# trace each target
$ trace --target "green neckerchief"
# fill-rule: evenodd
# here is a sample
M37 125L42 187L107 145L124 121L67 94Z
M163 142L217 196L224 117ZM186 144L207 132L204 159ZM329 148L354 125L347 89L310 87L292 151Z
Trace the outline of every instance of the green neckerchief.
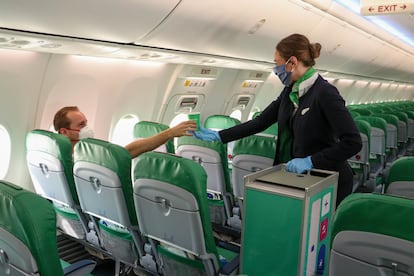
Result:
M303 95L299 95L299 89L302 83L306 80L310 79L316 72L316 70L312 67L310 67L300 79L296 81L293 85L292 91L290 92L289 97L292 103L294 104L296 110L297 106L298 108L299 102L299 97ZM312 85L314 82L315 81L312 81Z

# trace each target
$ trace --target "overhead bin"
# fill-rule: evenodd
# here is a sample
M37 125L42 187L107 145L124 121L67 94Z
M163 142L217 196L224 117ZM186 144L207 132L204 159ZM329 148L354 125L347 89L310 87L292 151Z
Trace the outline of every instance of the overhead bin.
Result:
M0 33L0 48L19 50L27 50L41 52L60 54L75 54L97 56L106 56L114 52L118 52L121 46L103 42L91 43L87 41L73 39L75 38L49 36L38 34L34 34L16 31L2 30Z
M408 61L409 54L406 46L384 30L335 2L330 0L320 1L284 1L276 2L268 0L257 1L253 4L248 1L225 1L215 0L204 2L183 0L172 14L150 33L134 43L141 45L147 45L155 47L172 47L180 50L261 61L272 61L276 43L285 36L295 32L304 34L313 42L318 42L322 44L321 58L317 60L316 68L349 74L383 78L391 78L401 81L411 81L409 74L414 73L413 68ZM302 21L294 20L298 18L304 18L306 25ZM279 11L276 17L274 11ZM214 59L210 65L214 66Z
M303 1L314 7L324 16L325 20L313 30L312 36L324 42L322 45L322 55L320 60L318 60L318 67L329 70L351 74L381 78L392 79L398 81L411 81L414 70L412 65L407 62L414 55L413 48L401 41L395 36L374 24L366 18L362 17L339 4L335 1L329 0L317 1L319 0L305 0ZM328 35L330 34L341 34L339 35Z
M317 66L335 72L342 72L351 74L362 75L375 76L377 71L385 66L389 67L393 63L392 70L394 70L406 59L405 55L398 51L392 51L392 49L377 39L361 31L350 25L333 18L324 18L321 22L312 32L312 38L316 37L322 45L321 57L317 62ZM332 32L339 33L342 35L327 35Z
M291 1L282 1L262 0L258 2L246 1L222 1L218 0L202 1L192 1L184 0L168 18L151 33L136 42L136 44L143 44L158 47L171 47L181 50L225 56L235 57L263 61L273 61L273 57L275 46L278 40L295 31L308 34L321 20L320 16L310 13ZM306 17L306 24L300 23L295 19Z
M44 0L34 1L16 0L14 1L2 1L0 5L0 27L28 31L82 38L128 43L136 40L148 33L160 23L175 7L181 1L177 0L159 0L155 1L139 0L126 0L122 1L114 0L91 0L87 1L79 0L64 1Z
M23 49L55 53L76 54L189 64L199 64L212 66L271 71L275 46L278 41L292 33L303 33L313 42L322 43L321 57L317 61L317 68L326 71L412 83L414 49L410 46L358 14L351 11L333 0L295 0L285 1L259 0L252 2L247 0L209 1L171 0L150 1L142 0L132 0L118 1L114 0L66 1L45 0L33 1L17 0L13 1L0 1L0 48L14 48L17 41L9 43L3 41L14 37L7 35L10 30L28 37L28 43L18 49ZM51 47L62 43L62 48L47 48L40 44L36 44L42 38Z

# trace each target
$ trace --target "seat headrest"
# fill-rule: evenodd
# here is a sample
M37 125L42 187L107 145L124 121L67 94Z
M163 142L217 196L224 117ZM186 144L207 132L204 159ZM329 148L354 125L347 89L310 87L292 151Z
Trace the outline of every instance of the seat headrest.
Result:
M206 128L215 129L223 129L231 127L237 125L241 123L240 120L231 117L226 115L210 115L205 121L204 125Z
M387 178L385 182L385 188L387 189L389 185L393 182L398 181L413 181L414 183L414 157L410 156L405 156L407 157L402 157L394 161L391 166Z
M359 231L376 233L390 236L414 242L413 228L414 230L414 221L412 217L414 213L414 200L381 194L367 193L356 193L350 195L344 199L338 207L333 222L331 242L339 232L348 230L353 231Z
M44 275L59 275L59 270L61 274L62 269L60 265L57 248L56 231L56 216L53 208L50 202L38 195L6 181L0 181L0 227L4 229L13 235L28 247L37 263L39 270ZM48 256L46 260L45 256Z
M140 121L134 125L133 133L133 137L136 138L145 138L150 137L159 133L169 128L169 126L161 123L149 121ZM166 148L167 152L172 153L174 153L174 141L171 139L165 143Z
M254 135L252 135L241 139L237 140L234 145L233 152L233 156L240 154L251 154L265 157L274 159L276 148L276 141L274 137Z
M136 123L133 130L133 136L136 138L141 137L146 138L144 137L149 137L154 135L169 128L167 125L155 122L147 121L141 121L137 123Z
M73 164L72 155L72 145L68 137L60 134L55 133L45 130L36 129L29 132L26 137L26 151L35 151L44 152L49 154L59 159L62 163L66 173L72 174L72 168Z
M130 173L131 163L131 156L127 150L123 147L109 142L97 139L90 138L80 140L75 146L74 149L74 162L83 161L88 162L100 165L109 169L115 172L122 177Z

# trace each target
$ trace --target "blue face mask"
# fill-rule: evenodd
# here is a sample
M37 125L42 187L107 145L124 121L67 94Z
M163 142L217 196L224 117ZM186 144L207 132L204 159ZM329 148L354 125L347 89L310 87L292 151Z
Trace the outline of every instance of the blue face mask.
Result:
M277 66L276 66L273 68L274 72L279 78L284 85L287 86L291 83L291 76L292 72L290 72L286 71L286 64L290 61L290 57L286 62L287 63Z

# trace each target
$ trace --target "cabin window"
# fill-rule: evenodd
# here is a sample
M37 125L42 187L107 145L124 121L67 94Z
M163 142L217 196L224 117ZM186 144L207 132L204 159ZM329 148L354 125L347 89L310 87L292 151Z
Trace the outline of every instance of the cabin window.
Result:
M128 144L134 140L133 134L133 130L135 125L139 121L138 117L132 114L128 114L128 115L123 116L116 124L112 132L112 138L111 136L109 140L113 143L122 146L124 146Z
M173 118L169 126L172 127L173 127L184 121L187 121L188 119L188 114L183 113L179 113ZM176 151L177 146L177 142L178 138L174 138L174 147Z
M0 179L4 179L8 171L9 166L10 162L11 152L11 141L9 133L4 126L0 125L0 157L1 155L0 162Z
M233 118L238 119L240 122L241 120L242 114L241 110L237 109L233 111L229 116Z

